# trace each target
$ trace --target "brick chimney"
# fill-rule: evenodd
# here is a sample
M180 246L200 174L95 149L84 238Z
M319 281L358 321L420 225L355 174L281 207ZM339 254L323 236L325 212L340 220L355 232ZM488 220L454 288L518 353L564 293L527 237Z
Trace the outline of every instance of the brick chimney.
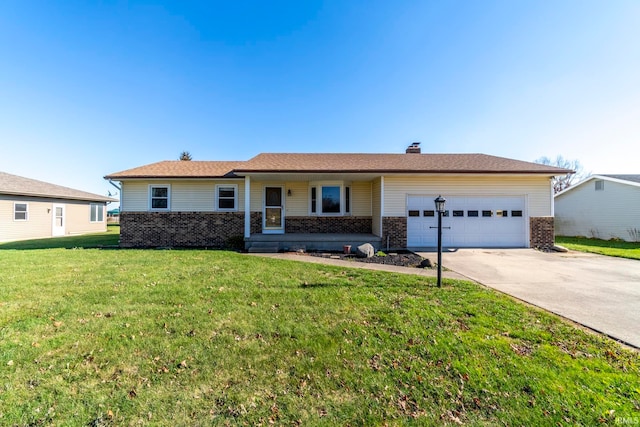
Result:
M409 154L419 154L421 153L420 142L414 142L406 149L406 153Z

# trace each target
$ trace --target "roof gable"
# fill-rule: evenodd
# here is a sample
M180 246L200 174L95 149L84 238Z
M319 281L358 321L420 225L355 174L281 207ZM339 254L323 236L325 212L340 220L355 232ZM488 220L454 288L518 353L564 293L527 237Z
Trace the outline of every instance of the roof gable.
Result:
M43 197L61 199L108 202L117 200L112 198L103 196L66 187L41 181L10 174L4 172L0 172L0 194Z

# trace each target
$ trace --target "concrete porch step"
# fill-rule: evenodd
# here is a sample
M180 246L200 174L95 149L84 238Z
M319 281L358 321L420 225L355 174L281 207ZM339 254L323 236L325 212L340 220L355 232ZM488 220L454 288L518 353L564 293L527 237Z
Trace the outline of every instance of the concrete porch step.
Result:
M278 242L252 242L250 247L247 249L249 253L278 253L280 249Z

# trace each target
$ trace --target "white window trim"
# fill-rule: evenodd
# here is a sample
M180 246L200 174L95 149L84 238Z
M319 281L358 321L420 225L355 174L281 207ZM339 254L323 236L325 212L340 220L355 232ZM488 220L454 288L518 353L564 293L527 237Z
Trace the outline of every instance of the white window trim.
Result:
M238 212L238 202L239 198L238 191L238 184L215 184L215 205L214 210L221 212ZM221 188L234 188L234 208L219 208L219 192Z
M14 202L13 213L13 217L14 221L20 222L24 222L29 220L29 204L25 202ZM16 213L17 213L16 209L16 205L18 205L18 204L27 206L26 207L25 214L25 219L16 219ZM21 210L20 213L24 213Z
M104 210L105 206L99 203L90 203L90 223L103 223L105 219L105 214ZM93 208L95 205L99 210L100 211L96 211L96 218L98 218L101 216L97 214L101 211L102 213L102 220L96 219L95 221L91 220Z
M148 211L171 211L171 184L149 184L148 189ZM153 188L167 188L167 208L152 208L152 194Z
M318 181L318 182L309 182L308 201L308 208L309 216L323 216L330 217L351 216L353 209L353 189L351 184L343 181ZM340 212L334 213L322 213L322 187L340 187ZM346 195L345 188L350 186L350 207L349 212L346 212ZM312 188L316 187L316 212L312 212Z

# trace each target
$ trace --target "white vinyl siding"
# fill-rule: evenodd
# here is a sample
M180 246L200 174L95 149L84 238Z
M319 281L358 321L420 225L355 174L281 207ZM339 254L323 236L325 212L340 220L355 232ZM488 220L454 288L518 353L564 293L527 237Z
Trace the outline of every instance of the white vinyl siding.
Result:
M594 180L590 180L555 197L555 235L592 237L606 240L617 238L632 242L635 238L633 229L640 231L640 186L636 186L607 180L601 191L595 188Z
M107 230L107 226L106 221L104 221L105 216L106 204L102 203L77 202L67 201L65 204L65 230L67 235L103 232ZM103 220L99 222L91 222L91 212L92 206L95 206L103 212Z
M307 182L289 182L291 183L286 183L284 191L285 205L285 216L307 216L309 207L309 187ZM291 196L288 195L290 190Z
M485 196L489 197L504 196L523 196L527 204L528 216L533 217L550 216L552 211L551 206L551 197L549 181L547 177L481 176L463 176L459 177L443 176L419 177L406 177L384 176L384 217L403 217L407 216L406 205L408 195L439 194L446 198L453 196Z
M170 210L177 212L212 212L216 210L216 185L237 186L237 211L244 211L244 180L174 180L155 183L149 180L143 181L122 181L122 212L143 212L149 210L149 185L170 185Z
M65 230L67 235L74 234L92 233L106 231L106 222L96 223L90 223L90 217L91 203L87 201L62 201L45 198L29 197L20 197L4 195L0 195L0 241L9 241L52 237L53 204L63 204L65 211ZM14 221L14 205L16 203L28 203L28 221ZM104 204L98 204L104 207Z
M351 210L350 214L353 216L372 216L371 203L371 196L372 186L370 182L358 182L360 181L350 183L351 191Z

